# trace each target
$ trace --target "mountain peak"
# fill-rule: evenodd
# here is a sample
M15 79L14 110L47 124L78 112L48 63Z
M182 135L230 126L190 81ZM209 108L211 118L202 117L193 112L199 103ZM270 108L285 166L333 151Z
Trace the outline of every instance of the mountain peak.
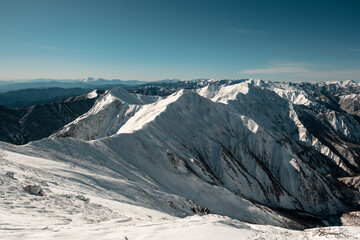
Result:
M92 77L89 77L82 79L79 81L87 83L90 82L96 81L96 79Z
M341 80L337 81L328 81L323 83L326 85L337 85L344 88L354 86L358 86L358 83L353 80Z

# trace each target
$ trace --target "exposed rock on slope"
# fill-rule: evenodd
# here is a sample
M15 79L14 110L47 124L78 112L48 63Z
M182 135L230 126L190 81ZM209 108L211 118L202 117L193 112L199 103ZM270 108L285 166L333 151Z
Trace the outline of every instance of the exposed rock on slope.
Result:
M84 95L69 98L64 101L50 104L36 105L26 108L7 108L0 105L0 141L3 141L15 144L24 144L32 141L41 139L50 135L55 131L62 127L66 124L74 120L81 115L87 112L92 106L102 91L95 91Z

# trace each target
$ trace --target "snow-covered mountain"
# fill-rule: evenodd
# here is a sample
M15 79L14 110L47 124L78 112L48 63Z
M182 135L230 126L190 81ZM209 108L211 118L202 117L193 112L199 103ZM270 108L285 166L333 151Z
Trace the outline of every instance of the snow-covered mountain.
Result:
M175 219L194 214L216 214L240 221L292 228L302 228L327 225L337 225L342 223L341 214L359 209L360 193L358 189L358 176L360 172L360 116L341 105L341 99L359 93L359 86L356 82L310 83L278 83L251 79L247 80L198 80L190 82L168 82L160 87L161 93L147 95L131 93L121 88L109 90L99 97L91 109L46 139L19 146L1 143L3 166L4 172L13 172L2 178L5 183L13 184L7 194L23 192L21 185L32 184L42 186L47 194L41 199L44 208L50 212L55 202L66 205L62 197L70 195L70 207L81 204L89 197L95 201L85 208L96 215L91 217L101 225L106 221L120 221L137 216L144 222L147 216L156 218L158 223L160 217ZM22 204L23 200L15 199L13 203L9 203L8 209L17 204ZM19 175L16 183L8 180L13 176ZM88 212L79 213L82 222ZM151 209L141 214L137 212L143 208ZM45 174L33 177L36 172ZM155 87L150 84L142 89Z
M83 140L92 140L112 136L111 140L122 137L122 133L133 134L144 132L164 145L158 147L169 149L177 145L172 151L182 155L189 155L185 159L203 158L208 161L203 168L210 166L210 175L219 170L214 166L219 164L219 159L223 153L228 152L233 157L243 159L249 158L256 159L263 159L268 163L274 164L270 157L275 156L290 163L301 155L300 159L322 174L331 173L342 176L358 171L359 167L356 160L358 152L351 149L347 152L353 159L342 160L339 152L334 153L313 134L319 135L317 129L313 131L304 126L307 120L303 115L311 113L311 108L304 110L300 106L314 106L315 110L321 109L321 105L297 89L288 88L285 96L283 87L269 84L261 81L255 82L251 80L236 84L225 86L211 85L192 91L181 90L164 99L154 102L156 97L146 101L134 101L133 98L138 99L145 98L140 95L132 95L125 91L120 91L116 94L110 91L103 98L99 100L89 112L72 123L66 126L53 136L69 136ZM347 140L353 144L357 143L359 136L358 132L359 124L348 115L342 127L336 128L336 124L328 122L335 134L344 135L348 133ZM337 113L327 112L329 116L325 115L318 121L324 121ZM272 151L289 147L282 154ZM279 162L278 169L285 167L284 163ZM190 150L187 154L177 148L184 149ZM277 207L280 200L272 201ZM316 156L317 162L309 161ZM260 191L260 187L255 191L257 196ZM271 182L269 178L263 182ZM172 146L166 145L173 141ZM325 124L317 125L329 127ZM262 168L255 164L255 168ZM299 106L298 101L304 104ZM116 115L110 112L115 110ZM271 145L272 140L276 146ZM215 180L219 177L213 176ZM260 144L264 142L268 145ZM216 153L207 151L217 151ZM208 150L204 149L207 145ZM298 190L297 186L294 191Z
M15 144L24 144L47 137L60 128L76 119L76 118L85 113L90 109L97 99L104 91L95 90L89 93L75 97L71 97L63 101L47 104L35 105L24 108L9 108L0 106L0 141L3 141Z
M335 194L338 183L334 178L349 176L359 172L358 158L359 154L358 148L360 124L350 115L340 113L326 108L304 90L291 84L278 84L269 82L248 80L233 84L203 84L205 87L179 91L165 98L134 95L123 90L109 91L94 106L88 113L66 126L51 137L70 137L82 140L95 140L106 142L106 146L115 146L111 151L118 152L117 142L121 146L135 136L140 145L152 143L150 156L141 155L141 146L135 144L139 159L152 159L156 162L164 161L161 166L168 164L169 158L174 160L174 173L182 169L182 174L191 174L213 185L219 185L245 198L273 208L290 210L294 212L306 212L318 217L339 213L349 208L351 196L356 197L351 190ZM199 200L205 207L210 205L205 202ZM159 174L149 174L155 179ZM134 153L128 158L134 158ZM340 124L336 122L338 116ZM148 167L142 171L149 171ZM179 195L189 193L185 191ZM119 155L123 157L122 151Z
M124 88L115 88L106 92L103 97L99 99L93 107L85 114L60 130L56 135L69 136L84 140L91 140L112 135L116 133L123 124L143 105L155 102L161 98L157 96L136 95L128 93Z

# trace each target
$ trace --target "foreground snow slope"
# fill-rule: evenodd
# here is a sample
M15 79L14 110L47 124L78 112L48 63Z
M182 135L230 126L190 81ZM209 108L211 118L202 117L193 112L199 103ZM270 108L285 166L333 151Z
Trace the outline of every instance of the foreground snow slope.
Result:
M136 239L360 239L360 227L341 227L321 228L302 231L296 231L264 225L254 225L218 215L190 216L184 218L175 216L172 212L157 211L137 204L131 198L135 196L150 198L140 191L131 187L131 181L127 182L98 165L94 166L90 163L84 164L73 162L30 156L35 154L29 149L28 155L14 153L20 149L14 149L8 146L3 146L0 155L0 216L0 238L5 239L125 239L131 240ZM29 194L22 189L28 184L39 184L43 189L45 196L35 196ZM126 183L128 193L133 195L125 196L117 188L125 189ZM16 151L3 150L4 148L11 149ZM152 206L149 201L147 206ZM99 171L93 171L97 167ZM184 205L188 204L186 199ZM167 204L166 202L156 204Z
M110 190L116 199L132 204L141 206L180 216L194 214L193 209L202 209L197 205L205 204L212 208L211 211L258 223L266 223L281 226L288 226L291 221L285 219L269 209L258 206L225 188L210 184L194 175L171 171L172 165L168 163L169 157L166 152L154 152L154 158L147 159L143 157L148 154L146 148L133 148L140 143L136 138L128 137L114 141L115 146L121 146L122 153L116 153L114 149L108 148L108 143L98 142L90 143L68 139L52 140L44 140L23 147L3 146L11 152L17 151L28 155L37 156L47 159L53 159L60 162L70 163L70 167L81 166L89 170L92 176L87 176L91 181L94 175L100 175L102 180L93 180L91 187ZM161 161L166 160L163 167L161 162L154 163L155 159L161 156ZM178 170L184 170L180 164ZM55 169L55 173L60 169ZM33 162L32 158L29 163Z

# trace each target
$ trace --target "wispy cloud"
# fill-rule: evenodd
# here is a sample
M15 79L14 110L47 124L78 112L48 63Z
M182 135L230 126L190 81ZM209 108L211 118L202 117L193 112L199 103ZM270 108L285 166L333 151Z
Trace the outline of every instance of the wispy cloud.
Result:
M353 49L348 49L348 51L356 52L360 52L360 48L351 48Z
M283 80L285 79L289 81L296 80L304 81L313 80L342 80L347 79L360 80L360 69L338 69L334 70L332 69L328 69L324 66L314 66L306 64L300 63L276 63L278 64L273 64L268 67L264 68L252 69L247 69L238 73L251 77L258 77L273 80Z

